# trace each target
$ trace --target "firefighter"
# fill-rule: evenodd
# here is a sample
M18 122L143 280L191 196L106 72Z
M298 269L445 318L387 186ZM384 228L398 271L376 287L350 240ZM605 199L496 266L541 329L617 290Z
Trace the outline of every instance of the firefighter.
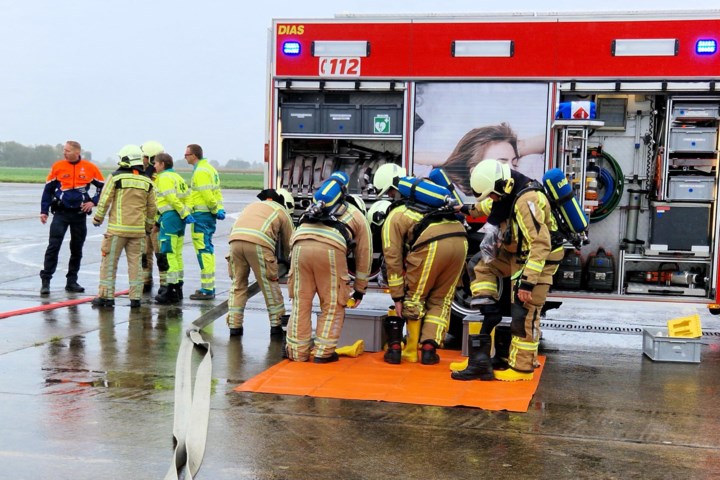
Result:
M185 156L186 161L193 166L193 173L191 179L191 204L196 222L191 225L191 231L192 241L201 271L201 288L196 291L189 297L194 300L211 300L215 298L215 260L214 247L212 241L216 228L216 220L224 220L225 216L218 172L203 155L202 146L195 144L191 144L186 147Z
M411 362L418 362L418 341L421 345L420 363L424 365L437 364L440 359L437 350L442 343L450 321L452 298L464 267L468 247L465 229L452 210L443 215L431 215L413 207L412 200L393 205L389 210L382 229L382 239L388 286L395 305L396 317L389 315L385 327L389 344L383 359L389 364L400 364L402 359ZM403 169L387 164L378 169L373 180L374 186L379 189L379 196L387 192L390 197L398 198L396 178L405 174ZM403 320L407 322L408 339L404 352L401 348Z
M146 240L146 249L142 256L143 274L143 293L147 293L151 292L153 283L153 267L154 261L153 256L157 261L160 287L158 293L161 295L166 288L167 282L168 262L166 256L160 252L158 240L158 229L154 228L152 232ZM154 164L154 159L157 154L164 152L164 148L162 144L156 141L147 141L140 146L143 153L144 174L155 183L157 178L157 171ZM159 192L156 189L156 196Z
M100 283L97 297L92 300L92 305L100 307L113 307L118 260L124 249L127 259L130 291L129 295L131 308L140 307L140 300L142 293L142 254L145 250L145 238L153 227L156 210L155 192L152 181L143 174L142 150L136 145L126 145L119 152L119 168L109 176L100 198L93 220L93 225L100 226L108 214L108 227L101 244L102 259L100 269Z
M563 238L558 233L557 223L551 211L551 206L540 184L516 171L511 171L507 164L493 159L487 159L474 168L471 174L471 186L478 202L472 207L464 206L459 210L474 217L488 215L484 236L480 247L482 259L474 267L475 278L471 285L474 305L479 305L484 316L480 333L469 337L470 353L467 368L452 373L452 378L459 380L497 380L509 381L532 380L540 337L540 315L555 272L563 256ZM491 332L502 319L499 304L498 279L510 277L513 284L511 312L511 341L506 368L498 367L494 369L489 355L491 347Z
M185 229L185 225L195 223L189 204L189 187L181 176L175 172L173 158L167 153L162 152L153 156L156 174L155 185L158 217L153 231L158 244L158 266L161 271L161 287L155 297L155 301L160 304L170 304L179 302L182 298L182 286L184 275L183 248ZM162 272L162 263L166 263L166 271Z
M346 304L354 308L360 305L367 287L372 258L372 248L369 226L360 211L345 200L345 186L348 182L346 173L336 171L315 191L313 204L302 216L297 229L291 240L292 252L288 289L292 302L292 309L287 328L285 353L292 361L306 361L313 357L314 363L327 363L337 361L339 357L335 351L343 324ZM353 294L350 298L347 254L354 252L356 268ZM315 294L319 295L321 311L318 315L314 343L312 337L311 309Z
M49 212L53 214L49 232L49 240L44 259L44 267L40 273L41 281L40 295L48 295L50 291L50 281L56 270L60 248L68 228L70 229L70 257L66 279L66 292L81 293L85 290L77 281L82 257L82 251L87 233L87 218L99 200L104 181L103 175L95 164L81 157L81 145L75 141L66 141L63 150L64 159L54 163L49 174L42 194L40 220L42 224L46 224ZM95 187L94 196L90 196L90 185Z
M291 193L282 189L265 189L257 195L261 201L250 204L240 213L234 224L229 238L230 248L230 263L232 283L229 294L227 322L231 336L239 336L243 334L244 309L248 299L248 277L251 270L264 296L270 321L270 336L282 335L281 317L285 315L284 301L278 282L278 261L286 262L285 256L290 254L290 239L294 229L292 218L294 210L294 200Z

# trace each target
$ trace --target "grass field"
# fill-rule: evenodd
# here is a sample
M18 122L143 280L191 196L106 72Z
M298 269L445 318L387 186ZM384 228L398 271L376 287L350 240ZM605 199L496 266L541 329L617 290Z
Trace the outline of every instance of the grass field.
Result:
M233 171L226 171L220 170L221 186L224 189L244 189L259 190L263 188L263 174L259 172ZM18 168L4 167L0 169L0 182L21 183L44 183L50 168ZM178 170L177 172L189 183L191 171L187 170ZM115 169L103 169L103 173L106 177Z

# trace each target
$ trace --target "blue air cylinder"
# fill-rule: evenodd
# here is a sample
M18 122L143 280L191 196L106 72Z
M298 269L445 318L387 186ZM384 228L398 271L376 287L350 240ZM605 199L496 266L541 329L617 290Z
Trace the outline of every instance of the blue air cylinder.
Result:
M552 202L557 205L567 225L576 233L580 233L587 230L589 222L587 215L583 212L574 194L573 189L562 170L558 168L554 168L547 171L543 177L542 181L546 192L549 195Z
M456 190L454 185L445 172L441 167L437 167L432 169L428 176L431 181L436 184L446 188L450 191L452 197L454 198L458 205L462 205L463 202Z
M453 198L452 193L447 188L425 179L405 176L397 179L395 186L403 197L434 208L442 207L448 203L448 200Z
M318 187L313 196L314 203L322 202L327 207L331 207L344 198L345 192L345 185L342 181L342 179L331 176Z

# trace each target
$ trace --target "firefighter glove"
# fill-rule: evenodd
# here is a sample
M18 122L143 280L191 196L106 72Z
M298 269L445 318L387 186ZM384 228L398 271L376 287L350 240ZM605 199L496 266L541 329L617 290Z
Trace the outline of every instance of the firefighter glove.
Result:
M226 216L224 209L219 209L217 212L216 216L218 220L224 220Z
M196 222L196 219L191 215L193 214L188 214L183 220L186 225L188 224L192 224Z

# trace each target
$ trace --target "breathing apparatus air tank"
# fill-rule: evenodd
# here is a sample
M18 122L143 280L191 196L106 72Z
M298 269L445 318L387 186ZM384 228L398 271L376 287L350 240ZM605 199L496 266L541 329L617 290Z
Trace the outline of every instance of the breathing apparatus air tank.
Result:
M582 210L575 196L573 190L564 173L558 168L554 168L547 171L543 177L542 181L546 192L551 196L550 200L556 204L565 222L574 233L580 233L587 230L589 223L588 217Z
M436 184L448 189L458 205L462 205L463 202L456 190L454 185L447 175L445 171L441 167L437 167L432 169L428 176L429 180Z
M398 177L395 183L395 187L404 198L435 208L439 208L445 206L454 205L456 201L453 195L449 189L426 179L411 177Z

